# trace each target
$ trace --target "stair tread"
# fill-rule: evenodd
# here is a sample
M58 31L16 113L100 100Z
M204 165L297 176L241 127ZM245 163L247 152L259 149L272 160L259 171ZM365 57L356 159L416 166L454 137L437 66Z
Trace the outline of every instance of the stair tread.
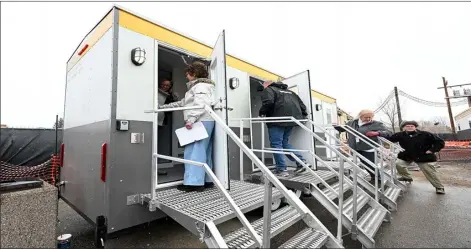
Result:
M296 209L290 206L286 206L272 212L271 217L271 238L272 238L290 226L301 220L302 217ZM228 248L253 248L255 243L244 227L241 227L235 231L223 236ZM251 223L257 233L262 237L263 233L263 217Z
M332 200L338 197L337 196L337 195L331 191L331 190L326 187L322 190L327 197ZM345 192L350 189L351 189L351 186L347 183L344 180L343 187L344 192ZM331 185L331 186L338 194L340 184L339 182L334 183L336 184Z
M349 218L353 218L353 195L344 201L343 208L343 213L346 213ZM357 213L369 202L370 198L367 194L358 192L357 195L358 198L357 203Z
M306 228L284 243L278 248L283 249L309 249L318 248L322 247L328 238L324 233L315 230L311 228Z
M389 187L384 191L384 195L390 199L391 200L395 202L399 196L402 189L393 187Z
M360 228L364 231L366 235L372 238L373 238L379 228L383 222L384 218L387 213L387 211L383 209L377 209L372 207L367 210L359 220L357 224L359 228Z

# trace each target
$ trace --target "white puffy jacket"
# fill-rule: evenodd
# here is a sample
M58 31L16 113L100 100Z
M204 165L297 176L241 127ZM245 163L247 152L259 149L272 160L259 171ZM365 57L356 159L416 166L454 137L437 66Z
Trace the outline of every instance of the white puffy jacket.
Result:
M212 80L204 78L200 78L186 83L188 90L185 94L185 96L182 100L175 102L159 106L160 109L166 108L187 107L196 106L213 105L215 101L214 98L215 84ZM192 110L184 110L184 118L186 122L194 123L200 121L215 121L204 109L194 109Z

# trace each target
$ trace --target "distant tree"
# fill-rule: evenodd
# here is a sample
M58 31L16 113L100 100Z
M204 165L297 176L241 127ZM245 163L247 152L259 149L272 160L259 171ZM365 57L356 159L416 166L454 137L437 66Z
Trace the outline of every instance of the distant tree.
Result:
M58 125L57 127L59 128L63 128L64 122L63 118L59 118L58 122L57 126ZM56 123L54 123L53 127L55 130L56 126Z
M435 117L431 119L424 121L418 121L419 127L420 130L427 131L433 133L451 133L451 127L449 126L445 117Z
M385 115L386 117L385 121L381 120L387 127L391 129L392 132L398 132L399 130L400 125L398 119L398 112L396 102L392 99L388 101L388 103L377 113L381 113ZM402 116L403 114L404 116L404 103L400 103ZM380 99L379 104L380 107L384 102L384 99Z

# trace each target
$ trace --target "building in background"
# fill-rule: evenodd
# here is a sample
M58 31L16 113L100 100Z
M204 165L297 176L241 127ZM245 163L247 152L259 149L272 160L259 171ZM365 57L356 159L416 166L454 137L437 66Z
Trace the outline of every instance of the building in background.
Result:
M459 131L471 129L471 107L467 109L455 116L456 125L457 127L457 131Z
M2 124L1 123L0 128L8 128L8 126L4 124Z

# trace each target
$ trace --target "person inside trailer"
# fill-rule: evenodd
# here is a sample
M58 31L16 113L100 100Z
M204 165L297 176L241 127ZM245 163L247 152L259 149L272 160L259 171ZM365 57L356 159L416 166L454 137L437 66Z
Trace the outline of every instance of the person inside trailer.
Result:
M392 132L387 129L384 124L378 121L373 120L374 116L374 112L366 109L359 112L358 118L350 121L346 124L361 133L367 136L372 140L376 142L379 142L378 136L386 137L392 135ZM351 148L356 151L370 161L375 163L375 150L357 137L352 135L348 135L348 143ZM373 184L375 180L375 168L362 159L359 160L373 171L367 171L370 175L371 179L370 180ZM381 180L381 175L377 178Z
M207 105L211 106L214 102L215 82L207 78L209 75L206 65L201 62L192 62L185 70L185 75L189 82L186 83L188 90L182 100L158 106L160 109L181 107L202 106ZM211 115L203 109L195 109L191 110L183 110L186 129L192 129L194 123L201 121L207 131L208 137L185 146L184 153L184 159L199 162L206 163L212 170L212 151L213 143L212 138L215 122ZM205 168L189 164L185 164L184 179L183 185L176 187L180 190L185 191L201 191L206 187L211 187L214 185L209 177L205 172Z

